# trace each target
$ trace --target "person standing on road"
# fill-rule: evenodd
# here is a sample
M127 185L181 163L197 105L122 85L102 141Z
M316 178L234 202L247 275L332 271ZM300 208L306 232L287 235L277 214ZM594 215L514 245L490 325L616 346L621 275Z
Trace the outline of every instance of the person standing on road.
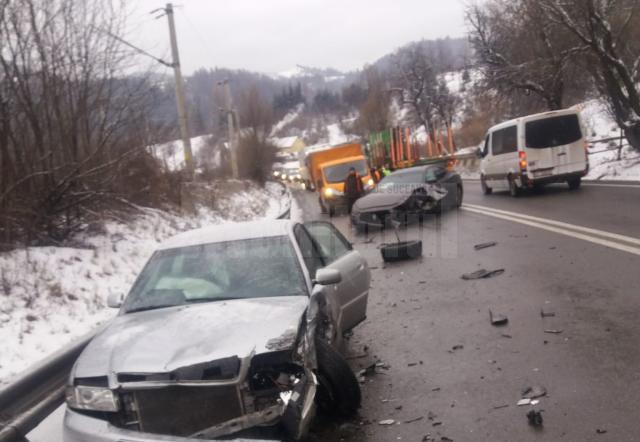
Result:
M348 213L351 214L352 208L354 203L363 195L364 191L362 180L360 176L356 171L354 167L349 168L349 173L344 183L344 193L347 201Z

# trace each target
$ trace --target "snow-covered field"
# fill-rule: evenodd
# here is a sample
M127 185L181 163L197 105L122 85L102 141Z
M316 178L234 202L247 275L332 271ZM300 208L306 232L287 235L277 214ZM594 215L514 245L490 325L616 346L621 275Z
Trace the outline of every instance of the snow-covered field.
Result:
M253 185L246 190L217 200L215 208L199 207L196 215L185 215L146 208L141 208L132 221L126 223L113 220L91 227L70 241L68 247L46 247L22 249L0 254L0 384L16 374L112 317L117 312L106 308L106 297L112 293L126 293L140 270L159 242L182 231L218 223L265 218L275 218L289 208L290 198L288 191L283 193L283 187L276 183L267 183L265 190Z

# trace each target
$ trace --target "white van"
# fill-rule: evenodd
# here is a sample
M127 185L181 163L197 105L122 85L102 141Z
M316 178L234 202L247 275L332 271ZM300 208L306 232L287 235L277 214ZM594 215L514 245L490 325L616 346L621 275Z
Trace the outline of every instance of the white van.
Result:
M580 187L582 177L588 173L587 144L580 118L579 112L574 110L561 110L523 117L494 126L488 131L481 154L481 183L484 194L490 194L494 190L509 190L512 196L517 196L521 189L536 187L551 183L567 182L570 189L576 189Z

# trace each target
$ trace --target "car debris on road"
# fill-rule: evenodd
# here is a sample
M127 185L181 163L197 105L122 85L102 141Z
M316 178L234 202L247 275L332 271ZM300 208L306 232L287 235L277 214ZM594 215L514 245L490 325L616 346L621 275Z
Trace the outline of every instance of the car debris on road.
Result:
M497 245L498 243L494 241L493 242L489 242L475 245L474 248L476 250L480 250L493 247Z
M543 426L543 422L542 411L531 410L526 414L529 424L530 425L534 427L539 427L538 428Z
M460 277L464 280L471 280L486 279L500 275L504 273L506 269L498 269L489 271L485 269L481 269L471 273L464 274Z
M492 325L497 326L503 326L507 325L509 321L507 316L500 314L494 314L491 309L489 311L490 321Z

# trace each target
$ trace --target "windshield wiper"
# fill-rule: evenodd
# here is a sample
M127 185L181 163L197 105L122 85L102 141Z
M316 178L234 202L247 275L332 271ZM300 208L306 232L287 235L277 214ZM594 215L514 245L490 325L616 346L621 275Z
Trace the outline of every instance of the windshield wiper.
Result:
M164 308L174 307L180 304L160 304L158 305L153 305L143 306L126 310L126 313L132 313L146 311Z
M245 299L247 298L239 297L210 297L206 298L195 298L189 299L185 302L190 303L199 303L208 302L225 301L232 300Z

